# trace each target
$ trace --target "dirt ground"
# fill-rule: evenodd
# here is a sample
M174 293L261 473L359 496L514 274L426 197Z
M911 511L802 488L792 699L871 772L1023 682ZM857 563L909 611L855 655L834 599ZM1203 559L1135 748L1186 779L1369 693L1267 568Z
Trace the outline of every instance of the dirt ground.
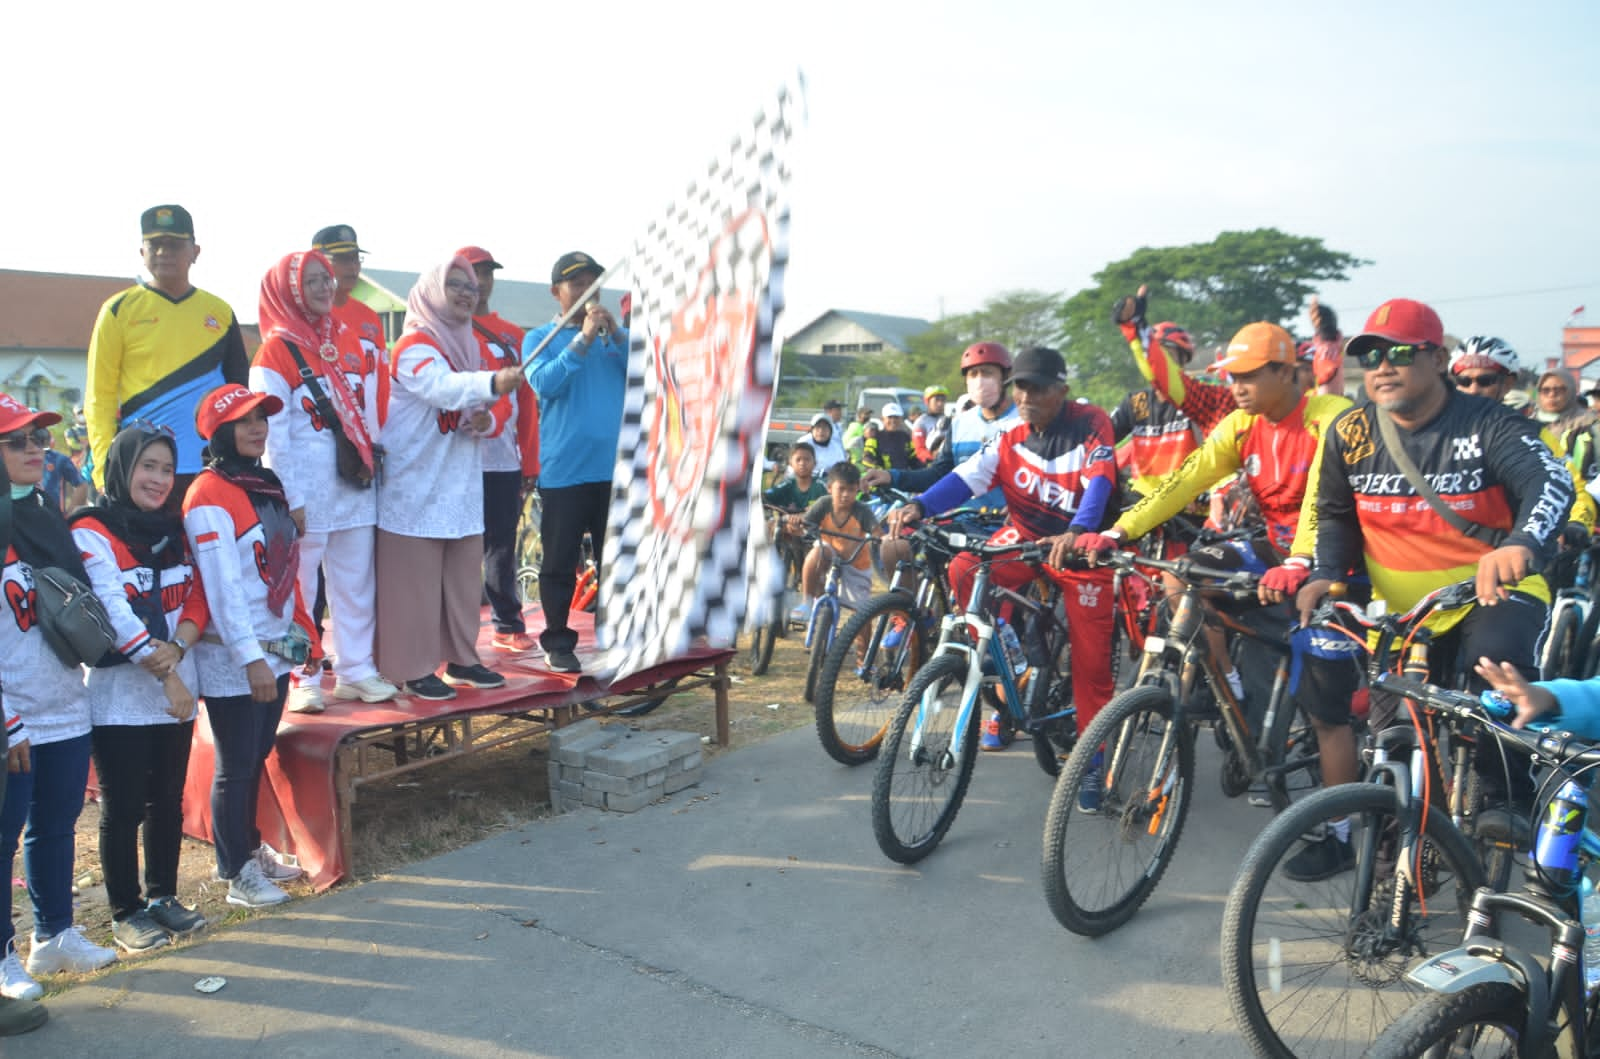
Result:
M433 855L459 848L489 835L549 815L546 736L540 736L362 787L354 809L354 877L338 885L353 885ZM777 644L768 673L751 678L742 653L731 667L734 683L730 691L730 747L705 746L707 757L757 742L781 731L814 723L812 709L801 697L807 661L801 634L793 634ZM90 939L109 946L111 919L101 880L98 850L99 805L91 800L86 804L77 828L76 877L78 881L76 920ZM213 932L270 912L253 912L226 904L226 884L214 880L214 853L210 844L185 838L180 868L179 900L200 908ZM651 713L637 718L601 718L604 724L630 724L640 729L688 731L714 738L714 709L709 689L676 694ZM32 925L20 856L13 867L13 914L21 946ZM284 884L296 898L314 892L306 881ZM63 976L41 982L50 991L66 988L73 980ZM121 962L139 958L120 952ZM670 797L693 796L691 790Z

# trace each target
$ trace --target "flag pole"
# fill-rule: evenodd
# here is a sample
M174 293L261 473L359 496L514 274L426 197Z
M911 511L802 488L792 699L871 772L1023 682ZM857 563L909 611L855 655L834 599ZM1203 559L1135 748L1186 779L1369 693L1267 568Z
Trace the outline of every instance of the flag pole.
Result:
M606 279L617 273L627 274L629 259L624 258L619 264L603 272L585 292L556 322L555 326L548 332L531 353L521 359L520 364L524 366L534 360L552 340L587 304L592 297L598 299L598 295Z

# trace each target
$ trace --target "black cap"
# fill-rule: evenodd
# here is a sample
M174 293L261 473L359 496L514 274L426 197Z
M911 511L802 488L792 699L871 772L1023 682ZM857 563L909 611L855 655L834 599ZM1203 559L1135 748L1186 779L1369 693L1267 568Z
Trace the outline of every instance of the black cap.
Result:
M353 228L347 225L333 225L319 230L312 238L312 248L326 253L365 252L358 244L357 236Z
M1067 384L1068 380L1065 362L1057 351L1044 347L1031 347L1018 354L1014 360L1010 377L1012 381L1024 381L1044 384L1053 383Z
M825 401L822 407L824 410L839 409L843 408L842 402L836 399L830 399Z
M560 256L552 271L552 285L558 284L591 269L598 278L605 270L587 254L575 251Z
M168 204L151 207L142 213L141 218L142 238L147 239L159 236L167 236L194 239L194 231L192 218L188 211L179 205Z

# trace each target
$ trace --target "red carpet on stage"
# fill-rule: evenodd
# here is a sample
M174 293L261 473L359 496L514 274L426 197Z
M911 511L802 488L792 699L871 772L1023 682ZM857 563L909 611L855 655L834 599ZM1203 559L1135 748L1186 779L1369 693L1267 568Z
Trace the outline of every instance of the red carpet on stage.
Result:
M326 712L318 714L285 713L265 773L256 820L264 841L280 851L294 853L317 890L327 889L349 873L350 853L343 840L335 763L342 744L355 734L442 718L545 710L647 687L658 682L702 670L731 656L731 651L702 649L602 690L591 677L553 672L543 667L544 655L537 649L522 655L509 655L490 648L491 627L485 609L478 650L484 663L506 677L506 685L495 689L458 688L455 700L431 701L402 696L387 702L374 704L334 699L332 675L324 676ZM183 800L185 832L196 839L211 841L210 791L214 762L212 737L203 707L197 720ZM574 612L570 621L581 637L578 655L588 669L594 657L591 614ZM530 629L539 627L536 608L530 608Z

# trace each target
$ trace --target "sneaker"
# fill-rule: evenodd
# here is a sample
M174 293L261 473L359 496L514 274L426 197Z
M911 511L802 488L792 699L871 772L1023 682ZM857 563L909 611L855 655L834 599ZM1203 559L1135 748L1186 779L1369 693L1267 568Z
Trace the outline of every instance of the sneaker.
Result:
M146 910L141 909L124 919L115 921L112 927L112 934L116 944L129 953L145 952L168 945L170 941L168 934L154 920Z
M4 959L0 963L0 996L15 1000L35 1000L43 996L43 989L28 973L15 947L14 937L6 946Z
M1351 844L1347 841L1341 841L1331 833L1327 833L1321 840L1307 844L1283 865L1283 875L1294 881L1310 882L1323 880L1353 868L1355 864L1355 856Z
M0 998L0 1037L20 1035L37 1028L47 1022L48 1012L44 1006L30 999Z
M790 621L794 623L804 624L809 622L812 609L812 604L804 602L798 604L790 611L788 616Z
M207 921L201 913L182 904L174 897L151 899L146 910L151 920L164 930L172 934L181 936L201 930L207 925Z
M321 684L311 684L297 685L291 689L286 709L290 712L312 714L325 712L325 704Z
M63 973L87 973L107 966L116 960L116 950L96 945L85 937L75 924L47 939L41 939L37 934L33 935L31 948L25 964L28 974L33 975Z
M236 877L230 881L226 901L230 904L254 909L273 906L290 900L290 895L275 885L264 876L256 859L247 861Z
M1087 815L1099 814L1103 797L1102 778L1103 751L1096 751L1080 782L1078 790L1078 811Z
M556 672L571 673L581 673L581 662L571 650L555 649L547 651L547 662L548 668Z
M496 688L504 686L506 678L481 664L465 665L450 663L446 668L444 679L446 683L476 688Z
M431 674L416 680L406 681L404 687L406 694L417 698L431 700L449 700L456 697L456 692L435 675Z
M994 751L1002 750L1012 742L1014 733L1007 719L1003 719L999 711L994 711L988 719L983 722L980 744L981 750Z
M525 632L516 631L512 632L496 632L491 639L491 646L495 649L510 653L523 653L532 650L536 645L535 639Z
M300 878L304 873L298 862L297 856L277 851L264 841L252 856L263 877L274 882L289 881Z
M904 640L907 624L903 617L897 616L891 619L891 626L882 639L881 644L883 648L891 650L898 648Z
M338 682L333 690L334 697L341 699L358 699L367 703L375 703L389 700L397 695L400 689L376 674L358 681Z

